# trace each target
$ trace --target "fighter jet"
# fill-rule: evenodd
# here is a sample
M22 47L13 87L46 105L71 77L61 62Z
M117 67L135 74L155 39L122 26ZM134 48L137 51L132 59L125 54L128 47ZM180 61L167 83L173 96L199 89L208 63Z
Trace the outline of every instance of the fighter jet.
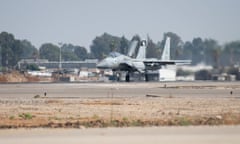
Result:
M154 59L147 59L146 57L146 53L147 41L143 39L140 43L140 46L136 58L132 58L128 56L121 54L117 52L112 52L104 59L97 64L97 68L102 69L112 69L112 71L125 71L127 72L126 77L126 81L129 82L130 78L130 74L134 72L138 72L145 75L145 81L148 81L147 75L147 71L150 70L155 70L159 69L163 66L168 65L185 64L189 64L192 62L189 60L170 60L170 38L167 38L166 41L163 53L161 59L162 60Z

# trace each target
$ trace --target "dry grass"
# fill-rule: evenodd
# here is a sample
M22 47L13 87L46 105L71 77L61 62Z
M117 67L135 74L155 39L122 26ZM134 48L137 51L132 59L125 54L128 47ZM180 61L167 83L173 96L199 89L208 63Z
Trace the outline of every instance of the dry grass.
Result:
M35 99L27 101L15 101L6 99L1 101L0 106L0 128L34 127L54 127L78 128L83 126L86 127L116 127L139 126L151 126L178 125L182 126L189 125L231 125L240 124L240 99L232 98L221 98L217 99L211 98L178 98L174 97L168 98L148 98L131 98L127 99L125 98L111 99L112 98L99 99Z

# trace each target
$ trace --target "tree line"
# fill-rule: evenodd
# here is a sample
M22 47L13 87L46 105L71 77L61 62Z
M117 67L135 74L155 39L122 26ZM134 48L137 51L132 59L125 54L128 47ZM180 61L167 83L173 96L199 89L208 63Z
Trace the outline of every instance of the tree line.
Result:
M123 36L121 37L111 35L107 33L102 34L101 36L97 36L92 42L90 48L90 52L88 53L86 48L84 47L71 44L60 44L56 45L51 43L44 43L38 48L31 44L31 42L27 40L19 40L15 38L13 34L6 32L0 32L0 66L14 68L17 64L20 59L30 59L28 58L37 59L47 59L50 61L59 61L60 51L61 49L62 59L64 61L76 61L95 58L100 60L107 56L111 51L115 51L119 52L123 54L127 54L131 41L136 40L140 42L141 38L137 35L133 36L131 40L130 40ZM160 58L162 53L166 38L167 37L171 37L171 54L170 52L171 59L192 59L192 65L195 65L199 63L203 63L214 66L216 68L222 68L220 67L239 65L240 61L240 41L234 41L221 45L214 39L203 39L199 37L193 38L193 40L184 42L183 41L180 36L172 32L168 32L163 34L163 39L155 43L148 35L147 40L147 58ZM137 49L135 53L137 53Z

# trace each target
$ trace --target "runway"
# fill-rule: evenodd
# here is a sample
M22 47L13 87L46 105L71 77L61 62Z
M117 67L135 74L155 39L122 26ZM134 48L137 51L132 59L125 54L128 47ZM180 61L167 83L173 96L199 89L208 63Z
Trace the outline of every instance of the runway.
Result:
M36 95L43 96L45 91L47 93L47 97L53 97L86 98L105 98L113 95L115 97L144 97L148 94L163 96L186 97L214 97L218 98L231 96L238 97L240 96L240 82L167 82L162 82L160 83L53 83L39 84L35 83L25 84L0 84L0 98L32 98ZM230 93L232 90L232 94Z
M186 144L190 143L199 144L239 144L240 140L240 126L222 126L218 127L212 126L213 127L205 126L199 126L197 127L159 127L137 128L105 128L101 129L97 128L91 129L32 129L0 130L0 143L7 144L50 144L54 143L59 144L63 144L67 143L76 144L82 143L87 144L94 144L98 143L111 144L154 144L158 143L177 144Z

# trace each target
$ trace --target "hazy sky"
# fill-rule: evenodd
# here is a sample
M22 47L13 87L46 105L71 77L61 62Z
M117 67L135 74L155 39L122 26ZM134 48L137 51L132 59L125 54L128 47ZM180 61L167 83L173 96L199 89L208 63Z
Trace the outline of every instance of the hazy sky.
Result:
M12 33L18 39L27 39L37 47L46 42L50 42L56 44L60 42L84 46L88 48L94 38L101 35L105 32L113 35L120 36L124 35L130 40L136 33L145 38L147 34L156 42L162 40L164 32L172 32L176 33L181 37L183 41L191 41L194 37L213 38L222 44L229 41L240 40L240 0L0 0L0 32L5 31Z

